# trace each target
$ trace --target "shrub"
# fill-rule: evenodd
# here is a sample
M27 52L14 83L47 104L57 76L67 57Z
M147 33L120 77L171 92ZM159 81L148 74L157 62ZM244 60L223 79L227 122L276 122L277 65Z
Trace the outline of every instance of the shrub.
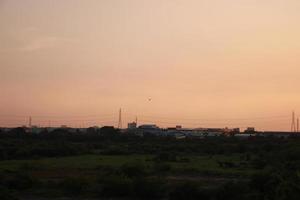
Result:
M134 192L137 198L138 197L140 199L159 199L164 197L166 193L166 187L165 183L162 179L154 178L138 178L134 180L133 184L134 188Z
M99 182L98 195L108 197L121 197L130 196L132 195L133 187L132 180L129 178L124 176L116 175L112 175L104 178Z
M165 173L170 171L171 169L171 165L167 163L154 163L154 167L153 165L154 171L156 173Z
M17 200L18 198L14 195L12 191L5 187L1 186L0 187L0 199L3 200Z
M164 152L160 153L154 158L155 161L166 162L176 162L177 160L177 158L175 154Z
M24 190L32 188L34 184L36 181L29 175L25 173L16 173L18 174L8 175L3 177L1 181L1 184L5 186L10 189L17 190Z
M79 177L80 178L72 178L68 177L63 180L61 184L61 188L63 189L64 193L68 194L69 195L76 195L81 194L88 188L88 184L89 184L87 180L83 178Z
M142 177L146 175L146 171L145 167L143 163L137 162L139 163L127 163L121 166L120 170L122 174L123 173L126 176L131 178L136 177Z
M207 200L209 199L209 195L206 192L199 190L198 186L195 183L191 182L186 182L175 186L175 188L170 192L169 196L169 199L172 200L179 200L183 199L188 200L200 200L202 199Z
M241 199L245 200L256 199L252 197L254 196L253 195L249 195L250 193L248 189L248 185L242 182L230 182L226 183L216 190L216 199L219 200L241 200Z

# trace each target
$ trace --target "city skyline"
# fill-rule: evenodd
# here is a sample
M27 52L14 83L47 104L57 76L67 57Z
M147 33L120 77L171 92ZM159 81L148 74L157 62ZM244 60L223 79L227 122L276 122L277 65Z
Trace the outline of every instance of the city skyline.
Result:
M293 111L291 116L287 115L277 116L262 116L254 118L216 118L212 119L204 118L175 118L139 115L140 117L129 112L124 113L120 107L118 114L106 115L107 116L99 115L73 116L43 115L33 116L17 115L13 116L13 115L8 116L0 115L0 118L5 119L10 119L13 123L2 126L9 128L25 126L28 127L54 127L59 128L59 127L82 128L96 127L113 126L117 128L127 128L128 123L135 122L137 126L149 124L157 125L162 128L170 128L179 126L183 128L238 128L242 130L252 127L259 131L275 131L294 132L298 132L299 128L299 118L295 112ZM277 129L264 129L265 124L276 122L286 124L286 128L281 130ZM252 126L255 124L260 124L263 126ZM228 123L228 121L234 121L237 123Z
M217 127L255 127L260 130L269 130L290 131L293 111L300 113L300 95L298 91L300 68L300 2L295 0L240 1L236 0L152 0L116 0L112 1L98 0L83 1L77 0L44 1L32 0L21 1L15 0L0 0L0 46L0 126L12 126L28 124L28 118L32 115L33 122L44 126L48 124L59 125L65 124L76 127L94 125L118 125L118 108L123 108L123 126L128 122L134 121L136 116L143 122L152 122L164 127L178 124L188 127L210 126Z

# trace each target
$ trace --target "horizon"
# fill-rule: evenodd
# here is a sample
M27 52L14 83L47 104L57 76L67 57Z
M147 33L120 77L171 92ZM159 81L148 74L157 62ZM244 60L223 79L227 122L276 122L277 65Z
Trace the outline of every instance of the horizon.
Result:
M140 116L140 119L136 115L134 120L128 121L124 121L124 117L126 119L132 118L135 116L129 113L125 113L126 117L121 113L121 129L126 129L129 123L136 122L138 126L143 125L147 125L152 124L164 129L179 126L183 128L193 129L202 128L230 128L228 129L238 128L241 130L245 130L250 127L258 131L269 131L298 132L299 124L299 118L295 118L295 114L293 111L292 117L287 115L285 116L267 116L254 118L226 119L203 119L196 119L188 118L184 119L163 117L147 116ZM100 116L102 115L76 116L56 116L54 115L25 116L20 115L16 116L6 116L0 115L0 118L7 117L5 118L13 119L18 121L22 121L25 123L16 123L12 125L0 126L0 128L32 127L45 128L59 128L65 126L71 128L84 128L97 127L112 126L118 128L119 124L119 119L120 115L114 114L116 115ZM293 114L294 116L294 130L289 129L283 130L269 129L269 130L258 127L253 126L253 119L257 123L259 120L263 124L271 120L272 122L276 120L285 121L291 126L293 122ZM241 124L233 124L223 123L229 120L237 121ZM202 123L198 122L202 120ZM249 122L252 120L252 123Z
M137 118L140 123L154 123L161 127L180 125L193 128L198 127L254 127L259 130L290 131L293 110L297 114L300 110L300 95L298 91L300 68L300 1L294 0L241 1L235 0L152 0L116 0L112 1L98 0L83 1L79 0L42 1L34 0L21 1L15 0L0 0L0 46L0 127L26 125L31 115L33 119L33 124L44 126L50 125L66 125L75 127L107 124L117 126L118 120L118 109L122 108L123 127Z

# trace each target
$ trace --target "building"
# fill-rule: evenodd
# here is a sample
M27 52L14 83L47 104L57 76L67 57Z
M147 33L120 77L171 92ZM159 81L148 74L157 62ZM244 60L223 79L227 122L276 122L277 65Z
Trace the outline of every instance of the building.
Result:
M255 128L253 127L249 127L243 132L248 133L255 133Z
M142 125L137 128L144 134L142 135L146 134L161 135L163 134L162 130L157 126L154 124L144 124L146 125Z
M128 129L136 129L137 127L137 123L135 122L131 122L133 123L128 123Z
M182 126L180 125L176 125L176 129L182 129Z
M139 129L149 129L150 130L155 129L159 129L159 127L154 124L147 124L139 126Z

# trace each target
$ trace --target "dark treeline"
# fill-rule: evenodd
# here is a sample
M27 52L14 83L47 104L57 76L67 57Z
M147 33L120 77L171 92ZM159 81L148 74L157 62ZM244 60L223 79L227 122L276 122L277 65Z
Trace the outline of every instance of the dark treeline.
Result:
M17 198L20 191L32 191L38 188L46 188L51 191L55 191L63 196L91 196L97 198L156 199L178 199L239 200L243 199L250 200L295 200L300 198L300 141L296 138L281 139L277 138L266 138L254 137L250 139L243 140L232 137L214 137L202 139L185 139L177 140L171 137L160 137L148 135L142 137L127 133L121 133L116 129L107 127L99 130L89 128L85 134L78 131L70 131L66 129L58 129L51 132L45 131L39 134L28 133L22 128L17 128L5 133L0 133L0 160L20 160L83 155L87 154L102 155L152 155L154 166L148 167L141 163L128 163L116 168L110 168L103 166L97 168L95 177L91 178L85 176L67 177L58 181L43 181L31 176L28 172L28 167L16 172L0 172L0 199L12 199ZM189 156L204 156L210 159L217 155L236 155L241 157L236 161L218 161L219 167L223 169L233 169L237 168L256 171L248 176L236 176L232 179L213 186L206 185L200 181L189 180L177 181L170 181L167 177L173 174L172 163L183 162L189 165L192 161ZM195 171L193 175L204 175L210 177L211 175ZM185 175L193 172L181 172ZM174 174L180 175L181 171Z
M146 135L142 137L127 133L122 133L117 129L107 127L97 130L91 128L85 133L78 131L72 132L66 129L57 129L51 132L46 130L38 134L27 132L22 128L17 128L5 133L0 133L0 160L25 159L43 157L53 157L77 155L98 153L96 154L111 155L150 154L157 154L163 152L178 154L203 155L210 154L208 155L220 154L247 153L247 152L259 155L266 152L271 152L275 154L282 151L298 146L299 139L295 138L286 139L257 137L246 140L242 140L234 137L208 137L204 139L188 139L178 140L172 137Z

